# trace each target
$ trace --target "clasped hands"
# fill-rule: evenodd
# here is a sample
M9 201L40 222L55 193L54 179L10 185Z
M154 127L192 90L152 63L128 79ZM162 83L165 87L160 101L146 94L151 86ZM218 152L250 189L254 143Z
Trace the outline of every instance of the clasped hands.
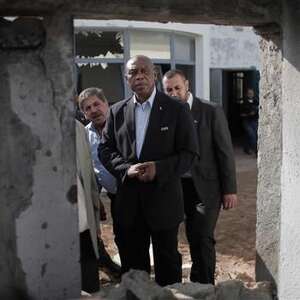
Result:
M149 162L140 163L130 166L130 167L127 172L128 177L131 178L136 178L140 181L145 182L150 182L154 180L156 173L156 167L155 162L151 161Z

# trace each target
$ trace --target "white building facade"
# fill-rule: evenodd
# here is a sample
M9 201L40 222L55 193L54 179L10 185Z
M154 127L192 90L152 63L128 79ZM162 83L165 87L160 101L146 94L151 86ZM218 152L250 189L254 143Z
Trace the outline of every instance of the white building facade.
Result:
M181 69L188 77L191 89L196 96L222 104L228 117L236 115L234 103L244 95L247 87L254 88L258 94L259 71L260 69L258 37L251 27L241 27L194 24L141 22L120 20L75 20L75 29L76 61L78 68L78 91L91 86L102 87L111 104L131 94L124 77L124 70L127 60L134 55L141 54L149 56L156 65L157 81L158 88L161 89L161 79L164 73L170 69ZM231 127L235 127L236 122L233 117L233 123Z

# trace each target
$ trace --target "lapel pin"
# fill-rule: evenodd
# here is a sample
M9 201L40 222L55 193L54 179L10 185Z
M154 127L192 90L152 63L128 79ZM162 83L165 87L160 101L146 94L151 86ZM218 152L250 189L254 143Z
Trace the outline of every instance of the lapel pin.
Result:
M160 105L159 109L162 110L162 107Z

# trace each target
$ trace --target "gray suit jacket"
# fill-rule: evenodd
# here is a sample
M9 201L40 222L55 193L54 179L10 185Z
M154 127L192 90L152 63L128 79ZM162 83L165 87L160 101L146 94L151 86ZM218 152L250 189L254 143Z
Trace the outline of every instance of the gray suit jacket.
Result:
M222 108L214 104L194 97L191 111L194 121L194 125L196 129L199 149L199 159L195 161L191 169L192 177L199 199L207 207L220 207L222 195L227 194L236 193L237 189L236 182L236 176L234 156L230 133L228 127L227 121Z

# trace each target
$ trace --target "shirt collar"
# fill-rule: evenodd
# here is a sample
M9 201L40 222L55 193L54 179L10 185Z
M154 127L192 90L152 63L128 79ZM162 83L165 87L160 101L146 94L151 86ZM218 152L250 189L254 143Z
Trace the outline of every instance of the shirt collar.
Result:
M95 127L92 122L91 122L87 124L86 127L88 130L98 135L98 136L102 136L101 135L97 129Z
M144 104L149 103L151 108L152 108L152 107L156 93L156 88L154 85L154 88L149 98L144 102L143 103L142 105L146 105ZM137 100L135 95L134 93L133 100L134 104L140 104Z
M189 103L190 109L192 109L193 100L193 96L191 92L189 92L189 96L187 101L188 105Z

